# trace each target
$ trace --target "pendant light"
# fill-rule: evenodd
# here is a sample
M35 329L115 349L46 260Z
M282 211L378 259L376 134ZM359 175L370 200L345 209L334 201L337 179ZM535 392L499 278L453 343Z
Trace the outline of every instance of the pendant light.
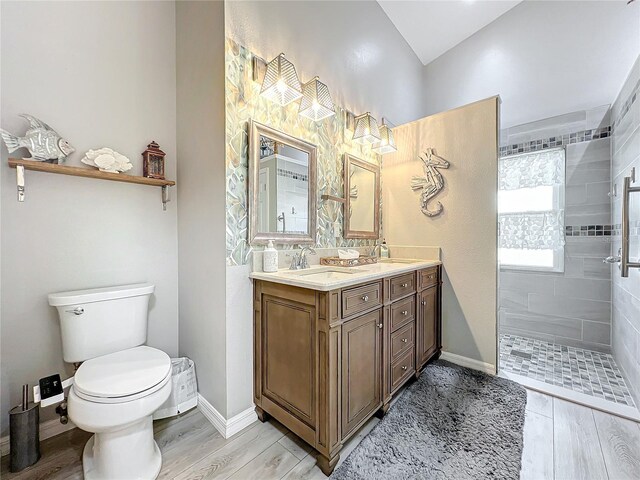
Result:
M363 145L373 143L381 140L378 125L376 119L368 112L355 118L355 123L353 140Z
M284 106L298 99L302 96L302 91L301 84L296 72L294 65L285 58L284 53L281 53L267 64L266 70L260 94L266 98L282 106Z
M335 109L327 85L319 81L319 77L317 76L302 86L302 90L303 94L300 105L299 114L314 121L320 121L328 117L335 115Z
M397 150L392 130L388 125L384 124L379 127L380 136L380 140L375 143L372 147L373 151L379 154L383 154L390 153L398 151Z

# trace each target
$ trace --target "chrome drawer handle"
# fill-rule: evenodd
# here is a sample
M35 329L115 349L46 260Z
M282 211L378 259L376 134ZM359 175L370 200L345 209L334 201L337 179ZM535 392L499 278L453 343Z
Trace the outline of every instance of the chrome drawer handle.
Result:
M421 300L421 305L425 306L426 304L427 306L427 302L423 300L422 302Z
M406 288L408 285L408 283L403 283L401 286L404 288Z
M367 302L369 299L368 295L365 295L361 297L363 301Z
M75 309L71 310L67 310L64 312L71 313L72 313L77 316L81 315L84 313L84 309L81 307L76 307Z
M383 323L380 323L377 325L379 329L382 329L383 327Z
M406 371L408 367L406 366L402 366L402 370L405 371Z
M403 338L401 341L404 343L407 343L408 341L408 339L407 338Z
M408 311L405 310L405 311L400 312L403 313L401 314L405 316L408 315Z
M433 275L429 275L428 278L428 279L432 280L430 279L434 279L434 276Z

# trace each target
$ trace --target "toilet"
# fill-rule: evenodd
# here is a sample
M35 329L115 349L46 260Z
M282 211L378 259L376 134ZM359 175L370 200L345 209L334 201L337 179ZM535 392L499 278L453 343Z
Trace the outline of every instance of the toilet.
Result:
M149 299L154 290L154 284L134 284L103 288L56 293L48 295L49 305L56 307L60 318L64 362L81 364L75 374L68 398L68 417L81 429L94 433L84 448L83 457L84 479L114 480L153 479L157 477L162 465L161 453L153 437L152 415L169 397L171 390L171 360L165 352L145 345L147 334L147 319Z

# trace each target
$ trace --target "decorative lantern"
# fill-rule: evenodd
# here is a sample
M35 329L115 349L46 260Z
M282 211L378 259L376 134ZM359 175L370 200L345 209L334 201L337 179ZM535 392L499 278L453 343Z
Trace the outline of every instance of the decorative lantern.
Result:
M165 153L159 149L159 145L153 140L142 154L143 158L143 177L165 180L164 165Z

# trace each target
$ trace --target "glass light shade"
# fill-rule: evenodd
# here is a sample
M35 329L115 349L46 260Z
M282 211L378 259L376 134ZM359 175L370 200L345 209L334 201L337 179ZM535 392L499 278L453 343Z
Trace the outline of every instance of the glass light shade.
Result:
M274 102L284 106L298 99L302 96L302 91L301 84L297 75L294 65L286 59L283 53L282 53L267 64L266 70L260 94L266 98Z
M380 154L392 153L397 151L397 149L392 131L388 126L383 124L379 128L380 136L380 140L373 145L372 150Z
M361 144L370 144L381 140L378 125L376 119L368 112L355 118L355 123L353 140Z
M302 89L303 93L302 99L300 105L299 114L312 120L319 121L336 114L335 113L334 106L328 88L324 83L320 82L317 76L305 84Z

